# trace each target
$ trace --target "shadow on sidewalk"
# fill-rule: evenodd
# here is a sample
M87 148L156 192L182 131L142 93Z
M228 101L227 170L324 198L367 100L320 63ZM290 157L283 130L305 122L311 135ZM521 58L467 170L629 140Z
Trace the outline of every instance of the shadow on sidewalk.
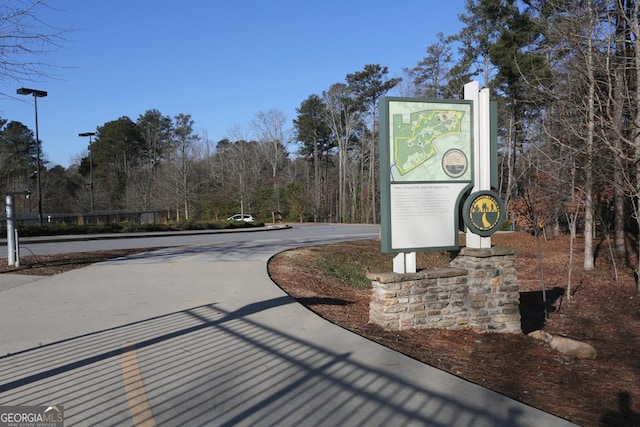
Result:
M391 368L384 369L365 365L352 359L350 353L341 353L314 344L312 337L305 341L251 319L253 314L296 302L289 297L281 297L245 306L230 313L213 303L50 344L0 358L0 400L3 405L64 404L66 425L131 425L131 418L143 414L141 403L132 400L124 391L128 368L122 357L129 352L135 352L142 380L137 383L137 393L147 400L154 421L160 425L279 425L377 426L400 425L452 426L456 425L521 426L522 407L505 399L502 405L487 405L496 397L492 392L476 388L470 395L466 393L468 387L462 382L447 394L431 390L422 385L438 379L417 378L413 383L394 375Z

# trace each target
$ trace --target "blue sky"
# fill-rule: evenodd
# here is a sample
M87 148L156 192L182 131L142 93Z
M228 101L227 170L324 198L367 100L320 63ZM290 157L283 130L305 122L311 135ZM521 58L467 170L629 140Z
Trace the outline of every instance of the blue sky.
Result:
M325 0L321 1L251 0L240 2L205 0L170 1L166 0L48 0L50 7L41 17L48 24L61 28L72 29L62 47L38 60L56 66L46 71L55 78L2 82L0 92L13 95L20 86L48 91L48 97L38 99L39 132L43 151L51 166L58 164L66 167L87 150L88 139L77 137L78 133L95 131L97 126L125 115L135 120L148 109L157 109L165 115L191 114L197 133L205 132L213 143L229 135L232 128L239 127L251 135L250 123L258 112L276 109L286 113L290 127L297 107L311 94L320 94L334 83L343 82L346 74L362 70L366 64L378 64L389 67L389 77L401 76L403 67L413 67L425 54L426 47L435 42L437 33L454 34L462 27L457 16L463 12L464 0L403 0L396 2L373 0ZM0 97L0 116L35 129L33 97Z

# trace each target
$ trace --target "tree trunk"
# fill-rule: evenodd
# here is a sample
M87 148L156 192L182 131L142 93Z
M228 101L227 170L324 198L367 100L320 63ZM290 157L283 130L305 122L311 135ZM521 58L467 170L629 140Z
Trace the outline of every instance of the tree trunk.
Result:
M322 193L320 185L320 169L318 147L318 141L314 139L314 152L313 156L314 170L314 204L313 221L316 222L318 221L318 216L320 209L321 201L321 197Z
M346 136L344 145L340 147L339 160L339 209L339 222L346 222L347 218L347 211L346 207L347 195L347 184L346 173L347 169Z
M625 91L625 82L628 72L625 66L627 62L627 33L624 18L628 8L620 2L616 2L616 30L615 37L616 45L613 75L614 80L613 97L613 125L616 130L613 137L614 159L613 183L614 187L614 241L616 257L626 257L625 230L625 198L623 188L624 184L622 146L624 116L625 100L629 98Z
M623 183L622 156L618 153L622 153L622 136L619 134L614 137L613 146L614 144L614 155L618 156L615 160L613 165L614 169L613 175L614 183L614 232L615 252L618 257L626 257L625 232L625 200L623 188L624 182ZM624 71L619 69L616 72L616 84L614 112L614 126L621 126L623 122L623 107L622 103L623 95L623 77L619 74Z
M596 84L594 72L593 43L592 38L588 37L587 43L586 62L588 77L587 120L586 152L587 156L585 168L585 219L584 242L584 270L592 270L594 267L594 262L593 239L594 235L593 202L593 151L595 120L595 86ZM591 0L589 3L589 18L592 23L594 11Z
M635 200L635 215L637 223L640 227L640 203L638 203L638 196L640 196L640 108L636 108L633 126L634 144L634 159L636 167ZM634 48L635 60L636 82L640 82L640 20L639 16L640 10L640 2L636 1L634 5L634 11L630 22L634 36ZM638 264L636 268L636 291L640 294L640 231L637 237L638 246L637 257ZM635 95L635 100L637 106L640 101L640 84L636 84Z
M371 223L377 223L376 195L375 176L376 167L375 169L376 161L376 125L375 102L372 108L373 113L372 116L372 131L370 148L369 171L369 192L371 211Z
M509 205L512 195L512 190L514 187L515 180L514 176L516 152L515 147L515 141L513 129L514 129L513 120L513 116L511 116L509 121L507 142L509 146L507 148L507 182L505 190L505 205Z
M614 174L614 179L615 183L614 190L615 218L614 232L615 252L617 256L622 258L626 256L625 222L625 200L623 191L621 187L622 185L622 172L617 161L616 163Z
M573 270L574 248L574 243L576 239L576 221L577 215L573 215L567 214L567 219L569 227L570 233L570 238L569 259L568 263L567 284L567 299L568 303L571 303L572 295L572 274Z

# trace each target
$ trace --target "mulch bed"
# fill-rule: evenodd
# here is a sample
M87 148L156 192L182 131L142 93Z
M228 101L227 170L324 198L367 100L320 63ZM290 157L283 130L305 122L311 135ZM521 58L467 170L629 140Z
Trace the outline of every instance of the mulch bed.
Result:
M544 331L590 343L599 352L596 360L577 359L555 352L542 342L525 335L488 333L478 334L468 330L458 331L437 330L387 331L368 323L370 291L348 287L323 272L321 259L338 255L347 259L370 259L374 269L380 267L380 242L374 240L298 249L279 254L270 261L269 270L272 279L287 292L316 313L340 326L416 359L535 407L557 415L583 426L640 426L640 295L636 293L632 269L617 262L618 282L608 251L601 251L594 270L587 272L582 269L583 249L579 241L572 272L571 301L567 292L567 276L569 269L569 238L564 236L541 242L544 264L545 285L549 313L546 319L539 309L543 304L535 238L525 233L493 235L493 244L515 247L523 317L531 330L542 327ZM443 267L450 261L445 255L418 254L418 268ZM391 270L391 257L385 261Z

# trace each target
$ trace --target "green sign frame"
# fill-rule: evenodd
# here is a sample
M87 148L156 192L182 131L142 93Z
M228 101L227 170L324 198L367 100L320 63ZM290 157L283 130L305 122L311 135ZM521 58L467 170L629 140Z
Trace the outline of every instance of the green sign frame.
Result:
M384 97L380 101L380 177L381 199L381 236L383 253L392 253L458 249L459 214L462 198L473 187L474 165L473 120L473 102L468 100L437 100L425 98Z

